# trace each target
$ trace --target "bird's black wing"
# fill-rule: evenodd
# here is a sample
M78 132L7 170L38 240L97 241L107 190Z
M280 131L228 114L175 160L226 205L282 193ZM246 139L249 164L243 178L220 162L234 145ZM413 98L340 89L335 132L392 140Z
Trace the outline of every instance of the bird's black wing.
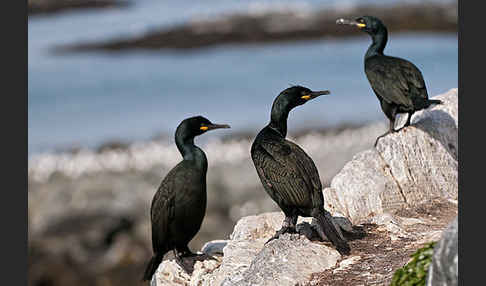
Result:
M322 204L322 187L317 169L311 158L297 145L289 141L283 139L281 140L262 140L252 151L252 157L259 176L265 188L272 198L281 206L292 206L304 208L308 208Z
M400 58L385 56L379 56L370 58L365 61L365 72L370 83L375 93L388 103L392 103L403 106L413 108L416 97L427 99L428 97L423 77L420 71L415 65L408 61Z
M178 166L176 166L166 175L153 198L150 211L152 227L152 245L154 253L163 252L165 253L168 249L164 249L168 242L168 231L170 223L174 220L175 214L175 193L174 185L175 181L174 179Z

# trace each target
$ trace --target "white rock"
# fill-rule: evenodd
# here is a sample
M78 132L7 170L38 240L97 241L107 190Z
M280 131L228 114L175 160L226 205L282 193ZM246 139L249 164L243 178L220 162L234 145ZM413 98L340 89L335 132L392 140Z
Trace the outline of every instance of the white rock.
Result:
M336 265L340 255L330 243L313 242L304 237L297 234L285 234L265 245L266 241L275 234L276 230L280 229L284 216L280 211L253 216L244 217L237 223L228 241L223 240L208 242L203 248L203 252L212 251L218 252L221 246L224 257L218 257L219 261L207 260L200 262L196 262L192 276L187 275L173 260L165 260L159 267L155 275L156 285L293 285L310 281L312 273L323 271ZM303 222L311 223L312 218L299 218L298 223Z
M458 163L457 159L458 137L457 89L452 89L446 93L433 98L443 100L442 105L434 105L413 115L412 125L380 139L375 149L366 150L354 156L333 179L330 187L323 190L326 205L330 210L342 213L354 223L378 214L398 209L406 205L413 206L433 198L440 198L456 200L458 192Z

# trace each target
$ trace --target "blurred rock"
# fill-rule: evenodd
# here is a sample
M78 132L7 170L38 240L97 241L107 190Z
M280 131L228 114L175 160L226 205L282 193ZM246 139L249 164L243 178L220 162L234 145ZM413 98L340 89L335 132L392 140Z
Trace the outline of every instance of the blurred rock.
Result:
M458 285L458 221L457 216L450 225L444 232L439 242L435 246L432 261L429 267L427 277L427 286L453 286Z
M414 206L432 198L457 199L458 189L458 134L457 89L452 89L448 92L433 98L442 100L444 104L432 106L413 115L412 125L380 139L376 149L367 150L355 155L332 180L330 188L325 188L323 192L325 201L329 209L342 213L352 221L356 222L374 215L402 208L406 206Z
M297 9L292 5L284 11L272 11L260 10L205 19L195 19L177 26L155 30L139 36L104 40L101 42L79 43L56 47L54 52L64 52L102 50L112 52L133 49L192 49L231 43L259 43L316 39L324 37L342 37L360 34L357 29L344 29L335 24L336 19L343 17L354 18L361 15L373 15L383 19L391 33L402 31L424 31L457 32L457 3L435 3L426 3L371 6L365 5L346 7L326 8L317 10L305 9Z
M40 14L45 15L69 10L93 8L105 8L124 7L129 5L129 2L124 0L28 0L28 15L38 15Z

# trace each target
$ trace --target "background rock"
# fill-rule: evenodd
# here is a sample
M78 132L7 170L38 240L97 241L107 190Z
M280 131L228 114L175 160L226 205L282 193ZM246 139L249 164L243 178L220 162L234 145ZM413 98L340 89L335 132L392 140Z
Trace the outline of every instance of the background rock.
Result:
M242 14L225 15L214 19L195 19L177 26L155 30L142 35L103 40L97 42L79 43L56 47L53 51L58 52L67 52L100 50L112 52L134 49L173 49L184 50L233 43L259 43L316 39L326 37L344 37L352 35L358 35L360 31L353 29L344 29L335 24L336 18L354 18L360 15L374 15L383 20L391 33L395 34L401 31L424 31L457 32L457 3L445 3L436 2L426 3L371 6L365 5L354 7L312 10L292 7L283 11L259 11Z
M28 0L28 15L43 15L55 13L72 10L83 9L95 9L106 8L125 7L131 4L127 1L123 0Z

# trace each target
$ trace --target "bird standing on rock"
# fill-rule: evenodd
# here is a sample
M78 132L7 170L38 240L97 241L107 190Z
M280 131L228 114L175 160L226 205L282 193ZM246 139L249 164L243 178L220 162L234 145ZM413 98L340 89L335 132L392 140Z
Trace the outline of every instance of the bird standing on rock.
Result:
M312 160L298 145L285 139L287 132L287 120L289 113L293 108L303 104L321 95L328 95L330 91L314 91L301 86L293 86L282 91L273 102L270 123L259 132L251 147L251 156L257 172L265 190L273 200L277 203L284 213L285 217L282 227L267 243L285 233L296 233L296 224L298 216L315 217L320 227L317 228L319 236L323 239L328 238L341 254L346 254L350 253L350 247L329 212L324 209L324 202L321 183L317 168Z
M178 149L184 159L170 170L161 183L153 198L150 211L152 231L152 246L154 254L148 264L142 280L150 280L167 252L173 250L177 262L186 272L190 273L183 261L183 257L193 257L198 255L188 249L188 244L199 230L205 215L207 198L206 188L207 159L204 151L194 144L194 138L210 130L221 128L231 128L225 124L214 124L202 116L198 116L184 119L175 130L175 141Z
M367 51L364 58L365 70L366 75L374 92L378 98L380 102L382 110L390 121L389 130L385 133L377 138L374 145L376 147L378 140L386 135L390 133L396 132L394 128L397 113L408 113L407 121L404 126L405 127L410 125L411 118L414 112L428 107L432 104L440 104L441 100L429 100L427 91L423 77L419 69L412 63L403 59L382 54L387 43L388 35L387 29L380 19L372 16L363 16L354 20L338 19L336 24L355 26L369 34L372 38L372 42Z

